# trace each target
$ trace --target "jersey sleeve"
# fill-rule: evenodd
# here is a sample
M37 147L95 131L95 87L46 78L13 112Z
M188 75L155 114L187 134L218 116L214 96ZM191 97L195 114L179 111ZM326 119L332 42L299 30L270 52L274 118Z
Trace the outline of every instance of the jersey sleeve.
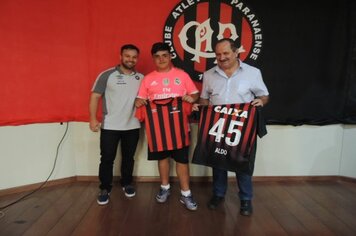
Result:
M187 93L188 94L194 94L199 93L199 91L190 77L186 72L184 77L185 79L185 85Z
M103 94L105 92L107 84L108 78L108 76L105 77L101 75L99 75L95 81L92 88L92 92L94 92L99 94Z

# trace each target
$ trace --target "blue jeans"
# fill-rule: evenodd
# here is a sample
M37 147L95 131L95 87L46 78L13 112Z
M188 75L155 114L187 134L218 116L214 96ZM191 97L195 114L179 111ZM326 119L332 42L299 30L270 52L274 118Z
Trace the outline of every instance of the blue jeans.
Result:
M133 179L134 157L139 138L139 129L127 130L122 131L112 130L107 130L101 129L100 141L101 157L100 161L99 170L100 189L105 189L110 192L112 187L113 173L113 167L114 161L116 157L118 145L121 140L121 149L122 153L121 166L121 177L120 182L121 186L125 186L131 184Z
M256 155L257 139L252 148L250 155L250 162L240 171L235 172L238 187L239 191L239 196L240 200L252 200L253 194L252 177L254 169L254 164ZM213 168L213 193L215 196L224 197L226 193L228 184L228 172L225 170Z
M252 176L249 175L245 173L239 172L235 172L237 181L237 183L239 190L239 196L240 200L251 200L253 196L252 180ZM228 184L228 171L224 170L213 168L213 193L215 196L224 197L226 193Z

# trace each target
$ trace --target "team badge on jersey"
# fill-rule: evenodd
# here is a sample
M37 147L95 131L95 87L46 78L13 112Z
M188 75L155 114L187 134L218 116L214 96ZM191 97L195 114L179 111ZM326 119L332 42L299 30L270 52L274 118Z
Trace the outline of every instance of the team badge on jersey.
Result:
M162 81L164 86L168 86L169 84L170 83L168 78L164 78L163 81Z
M175 86L176 85L180 85L181 84L181 80L179 78L175 78L174 81Z

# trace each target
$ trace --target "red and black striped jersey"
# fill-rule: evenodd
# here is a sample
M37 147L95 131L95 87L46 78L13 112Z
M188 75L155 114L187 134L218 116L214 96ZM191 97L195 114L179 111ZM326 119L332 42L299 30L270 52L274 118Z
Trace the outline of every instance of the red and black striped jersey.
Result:
M197 145L195 149L192 162L194 163L232 171L237 171L241 165L249 161L249 157L254 144L255 144L257 132L257 109L249 103L244 104L231 104L225 105L203 106L200 107L200 115L198 137Z
M182 101L181 97L177 97L175 98L170 98L166 99L149 101L148 104L137 109L136 114L136 118L140 121L145 123L145 125L147 140L150 152L156 152L179 149L189 145L190 141L188 116L191 114L192 108L192 104Z

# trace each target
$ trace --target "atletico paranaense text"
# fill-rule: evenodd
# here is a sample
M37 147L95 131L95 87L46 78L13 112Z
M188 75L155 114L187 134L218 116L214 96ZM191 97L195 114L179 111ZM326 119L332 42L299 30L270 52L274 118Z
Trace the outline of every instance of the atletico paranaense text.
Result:
M176 66L184 69L189 73L193 80L202 81L203 69L204 65L206 70L210 69L216 63L214 50L213 49L214 43L218 40L228 36L239 44L238 52L244 55L242 60L254 64L261 55L263 43L263 36L260 22L257 16L245 2L238 0L222 0L218 1L198 0L185 0L177 4L170 13L163 28L163 40L170 46L170 50L172 57L172 61ZM200 12L207 5L214 8L218 6L221 10L223 5L232 8L231 18L230 22L222 19L222 15L229 14L229 13L221 11L209 11L209 15L205 18L197 19ZM190 20L184 22L183 26L181 23L177 25L178 22L182 22L182 18ZM205 64L205 60L209 60L213 62ZM194 67L198 64L202 64L199 68ZM241 17L241 21L235 20ZM182 53L183 49L184 55Z

